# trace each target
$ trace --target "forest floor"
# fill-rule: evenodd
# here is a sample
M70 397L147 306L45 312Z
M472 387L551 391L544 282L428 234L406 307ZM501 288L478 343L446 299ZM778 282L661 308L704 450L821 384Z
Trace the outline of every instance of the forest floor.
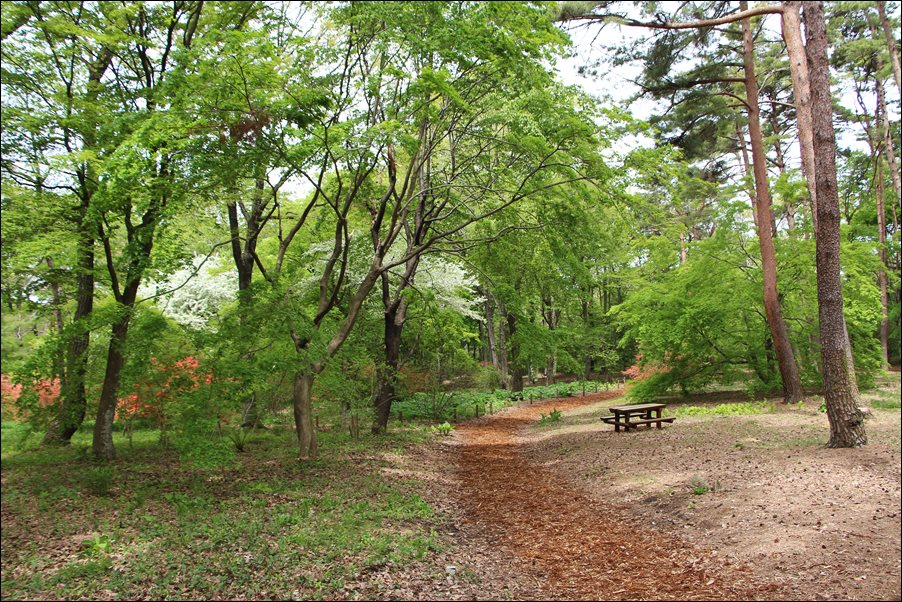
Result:
M663 428L620 433L598 419L609 406L625 402L617 391L529 403L458 425L450 437L436 436L423 424L394 425L388 436L354 436L336 427L320 432L320 459L298 464L291 430L274 428L250 437L232 465L203 469L184 464L172 448L159 446L157 431L138 431L133 446L117 431L120 460L100 466L89 459L90 430L79 431L69 449L40 448L40 433L26 437L22 425L3 422L0 575L3 599L376 599L387 600L496 599L900 599L900 386L898 373L864 398L875 414L866 424L870 444L862 449L827 450L828 425L817 398L792 407L770 401L751 403L741 394L721 392L668 402L677 419ZM556 408L560 420L547 418Z
M814 599L900 600L900 448L899 373L864 399L875 408L867 424L869 445L861 449L827 449L828 424L816 398L800 405L746 404L761 414L681 416L680 407L714 408L725 401L746 401L741 394L694 395L668 408L677 410L677 420L664 428L618 433L598 419L607 406L622 403L615 392L552 400L516 408L459 426L448 441L426 447L408 467L384 469L430 483L422 495L448 517L443 529L449 545L424 565L388 570L362 591L372 596L429 599ZM555 408L563 413L561 421L538 423Z

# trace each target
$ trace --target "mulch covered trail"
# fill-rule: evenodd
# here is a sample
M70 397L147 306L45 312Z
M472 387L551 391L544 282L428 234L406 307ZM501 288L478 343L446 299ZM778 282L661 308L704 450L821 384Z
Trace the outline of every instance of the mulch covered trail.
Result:
M699 599L718 600L768 598L777 594L756 587L747 568L726 566L717 558L652 525L639 523L624 505L614 500L599 503L526 458L517 434L554 408L564 410L621 396L620 390L573 398L556 399L508 410L504 413L457 427L456 466L460 483L460 503L466 508L469 519L488 531L516 555L530 563L536 574L560 597L570 599Z

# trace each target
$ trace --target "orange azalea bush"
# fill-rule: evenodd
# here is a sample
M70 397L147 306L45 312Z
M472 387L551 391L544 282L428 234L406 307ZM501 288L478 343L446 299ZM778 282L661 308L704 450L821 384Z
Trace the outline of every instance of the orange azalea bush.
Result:
M24 388L22 384L16 382L6 374L0 374L0 403L2 403L2 418L17 419L27 418L27 413L21 406L20 400L22 400ZM29 387L36 396L38 408L44 409L57 404L59 400L61 387L59 378L53 379L38 379Z

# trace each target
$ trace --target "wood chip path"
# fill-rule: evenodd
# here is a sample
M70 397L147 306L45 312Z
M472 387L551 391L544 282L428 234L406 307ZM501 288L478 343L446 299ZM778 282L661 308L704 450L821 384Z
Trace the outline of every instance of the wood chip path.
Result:
M460 502L468 510L466 515L534 568L558 598L611 600L616 599L648 600L669 599L697 600L768 599L780 595L754 584L749 568L727 566L709 552L680 540L677 536L635 519L627 506L614 500L599 501L591 498L526 457L520 435L525 428L555 408L562 411L621 396L622 391L609 391L581 397L547 400L458 426L455 462L460 485Z

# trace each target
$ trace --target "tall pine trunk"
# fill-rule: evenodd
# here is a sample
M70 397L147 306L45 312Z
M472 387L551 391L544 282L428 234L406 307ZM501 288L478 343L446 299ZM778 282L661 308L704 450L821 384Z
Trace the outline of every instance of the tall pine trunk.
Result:
M891 60L894 79L898 88L900 96L902 94L902 65L900 65L900 58L892 27L887 17L885 9L885 3L882 1L875 2L886 42L889 56Z
M878 250L880 262L878 269L878 281L880 289L882 315L879 330L883 364L885 369L889 364L889 332L888 299L886 267L887 258L886 245L885 198L882 164L878 156L876 163L875 193L877 202L878 239Z
M759 117L758 90L755 74L753 41L749 19L742 19L746 95L749 113L748 117L758 215L757 219L764 289L764 307L783 383L784 403L799 401L804 396L798 368L794 356L787 328L780 305L778 288L775 250L773 240L774 231L773 226L772 203L767 177L766 160ZM741 2L741 10L747 10L746 2Z
M811 104L808 59L802 37L800 12L801 1L787 1L783 3L782 24L782 34L787 49L799 137L802 170L808 185L812 222L816 232L817 226L817 196L814 173L814 156L811 120Z
M860 410L857 389L848 376L855 373L846 350L847 340L843 310L840 263L840 215L836 174L836 150L827 48L827 36L823 2L805 2L805 18L811 90L811 107L815 162L815 182L818 200L818 227L816 237L816 250L819 321L825 401L830 428L829 447L857 447L867 443L863 415Z

